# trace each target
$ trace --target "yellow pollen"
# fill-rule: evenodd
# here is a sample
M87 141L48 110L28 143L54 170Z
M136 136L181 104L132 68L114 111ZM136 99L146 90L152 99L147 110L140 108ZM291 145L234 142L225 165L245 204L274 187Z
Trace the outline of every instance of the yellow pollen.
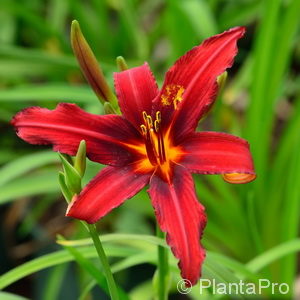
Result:
M143 114L144 124L140 125L142 135L144 136L145 140L147 155L152 165L162 164L165 160L165 154L163 138L162 134L159 132L160 130L161 114L158 110L155 115L156 118L153 123L153 118L144 111L143 110L142 116Z
M159 123L161 120L161 113L162 112L158 111L156 113L156 119Z
M177 109L179 104L181 100L175 99L173 104L174 106L175 111Z
M144 121L147 122L147 114L144 110L142 113L142 114Z
M153 126L153 122L152 117L148 115L147 118L147 124L149 128L152 128Z
M146 135L147 133L147 129L145 125L140 125L141 130L143 135Z
M161 96L161 101L163 105L167 106L173 104L175 111L178 107L178 104L183 100L182 96L185 90L183 86L174 84L171 84L166 86L162 95Z

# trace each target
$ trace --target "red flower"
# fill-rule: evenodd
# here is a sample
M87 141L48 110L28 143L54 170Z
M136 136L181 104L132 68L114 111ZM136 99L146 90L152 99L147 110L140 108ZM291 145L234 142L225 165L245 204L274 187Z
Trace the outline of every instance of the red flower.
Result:
M84 139L87 144L87 155L89 159L109 166L103 169L83 190L80 194L74 197L67 210L67 215L92 224L141 190L145 185L150 184L149 193L157 218L162 230L167 233L167 242L178 259L182 277L195 284L200 275L201 266L205 257L205 252L200 243L200 239L206 223L204 208L197 200L191 173L210 174L221 174L226 181L233 183L245 183L253 180L255 176L253 164L248 144L245 140L224 133L210 132L195 132L199 120L212 105L216 96L218 87L215 79L233 64L233 59L237 52L236 42L244 33L244 28L237 27L208 39L179 59L168 71L161 91L158 90L155 80L147 64L114 74L116 92L123 115L107 115L101 116L89 114L73 104L62 103L54 110L35 107L28 108L17 114L12 121L17 130L19 137L32 144L52 144L54 150L71 155L75 155L79 142Z

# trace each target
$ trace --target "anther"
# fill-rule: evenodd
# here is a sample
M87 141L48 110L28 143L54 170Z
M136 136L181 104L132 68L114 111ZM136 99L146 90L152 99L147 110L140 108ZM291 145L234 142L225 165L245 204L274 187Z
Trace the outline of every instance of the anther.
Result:
M158 111L156 113L156 119L157 121L161 121L161 113L162 112Z
M178 106L181 101L180 99L175 99L173 103L175 111L176 109L177 111Z
M147 122L147 118L148 116L146 112L144 111L143 110L142 114L144 121Z
M146 126L144 125L140 125L141 130L143 135L146 136L147 132Z
M164 145L164 141L163 136L161 130L161 112L156 110L155 117L155 121L153 117L145 112L147 111L142 111L142 116L145 124L140 125L142 135L144 136L146 149L147 154L148 158L152 165L156 166L158 164L163 164L166 160L166 155Z
M147 118L147 123L149 127L149 128L153 127L153 122L152 117L148 115Z

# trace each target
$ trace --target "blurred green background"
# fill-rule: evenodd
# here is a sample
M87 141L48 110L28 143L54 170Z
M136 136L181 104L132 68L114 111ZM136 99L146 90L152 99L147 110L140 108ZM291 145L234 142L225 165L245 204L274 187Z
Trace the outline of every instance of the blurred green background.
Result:
M97 114L104 112L96 97L86 83L71 50L69 36L71 20L77 19L86 38L95 52L108 80L113 87L112 74L116 70L115 57L121 55L125 57L130 67L149 62L160 84L166 71L179 56L208 37L235 26L247 26L247 34L239 43L239 52L234 65L229 71L227 83L212 111L200 125L199 129L223 131L246 138L250 142L258 177L254 183L238 186L227 184L218 176L194 176L199 199L207 207L208 223L202 240L208 251L203 278L215 278L220 282L232 282L242 279L255 281L259 278L266 278L274 282L290 284L290 292L286 295L273 295L269 289L261 297L266 299L281 298L291 299L299 272L297 253L300 249L299 229L300 171L300 35L299 26L300 0L182 0L46 0L0 0L0 206L1 221L0 235L1 275L11 270L0 278L0 289L32 299L82 299L106 299L89 273L74 263L64 263L75 259L68 251L55 243L57 233L70 239L81 238L85 236L76 222L64 217L66 204L59 191L58 174L60 167L58 156L47 147L32 146L18 139L9 123L15 113L28 106L40 106L54 108L58 102L74 102L90 112ZM144 245L142 240L116 247L116 241L107 242L106 249L116 266L118 283L129 293L130 299L153 299L153 290L151 280L155 267L155 245ZM148 195L144 191L99 222L100 232L115 233L154 234L155 222ZM179 273L174 266L174 279L171 287L172 299L231 299L209 294L200 296L196 286L188 297L175 292ZM90 162L86 182L102 167ZM77 250L87 257L93 257L91 247ZM144 259L128 261L132 255L144 254ZM9 298L0 292L0 299L21 299ZM35 261L38 256L44 256L40 261Z

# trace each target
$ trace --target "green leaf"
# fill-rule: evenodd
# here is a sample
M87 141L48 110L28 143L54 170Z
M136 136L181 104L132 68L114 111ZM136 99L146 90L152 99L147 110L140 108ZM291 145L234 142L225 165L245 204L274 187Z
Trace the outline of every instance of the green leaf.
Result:
M222 10L220 15L218 21L222 29L227 29L239 25L247 25L252 23L256 21L260 16L261 12L261 8L262 2L258 0L246 2L243 1L239 2L231 2Z
M168 246L163 239L153 236L149 235L129 234L121 234L115 233L113 234L109 234L101 235L101 241L105 243L106 242L115 242L128 245L135 246L137 245L134 241L144 242L152 244L158 246L168 247ZM87 239L71 240L57 240L57 243L62 245L69 246L86 246L94 244L91 238L85 238ZM141 243L138 244L139 246Z
M93 278L84 288L81 293L78 299L79 300L84 300L86 299L88 295L91 291L97 284L97 283Z
M134 50L138 58L142 60L147 58L149 52L148 41L138 25L138 16L135 9L134 5L134 1L130 0L125 1L119 1L117 7L116 7L119 19L121 25L120 32L117 39L124 38L122 39L128 48L128 43L130 46L130 51Z
M213 14L209 6L206 1L202 0L190 0L186 1L179 1L182 11L182 13L186 13L187 19L191 24L198 37L202 39L207 38L214 35L218 33L217 24Z
M0 204L2 204L16 199L22 197L51 193L55 192L59 192L59 186L57 183L56 170L51 171L43 171L34 173L21 178L17 179L10 183L8 183L1 187L0 200Z
M96 96L92 92L88 86L70 86L63 84L52 84L48 83L48 84L36 86L38 85L34 85L18 86L18 87L0 91L0 102L5 102L14 101L18 102L37 101L59 101L88 103L97 100Z
M148 280L150 281L142 282L144 283L140 284L132 290L131 290L129 295L130 297L130 299L135 300L146 299L148 300L153 299L153 288L152 281Z
M0 299L3 300L28 300L28 298L25 298L11 293L3 292L0 291Z
M71 201L73 195L72 194L67 187L65 181L65 174L63 172L59 172L59 182L62 193L64 196L64 197L68 203Z
M109 291L107 286L105 277L101 272L100 270L96 268L92 262L87 259L78 251L75 248L67 246L63 246L74 258L77 263L95 279L99 286L99 287L105 291L107 295L109 295Z
M15 268L0 276L0 290L6 287L14 282L31 274L47 268L55 266L75 260L74 257L66 250L61 250L37 258L23 264ZM107 245L104 249L108 256L119 257L124 257L131 256L137 253L137 250L132 248L111 246ZM93 245L92 247L86 247L80 248L80 252L84 257L89 258L97 258L97 253Z
M259 278L259 276L255 274L255 273L251 271L243 264L231 258L219 253L209 252L208 255L207 255L212 262L216 262L221 265L228 268L229 269L234 272L234 273L238 278L247 279L248 279L254 282L258 282Z
M271 249L266 251L260 255L256 257L247 263L246 266L251 272L257 272L280 258L285 256L291 253L300 251L300 239L295 239L281 244Z
M0 43L3 44L12 44L15 38L16 34L16 27L17 29L16 22L16 17L4 10L1 10L0 13L0 29L1 27L0 36Z
M64 248L68 250L71 255L73 256L77 263L93 277L101 288L105 291L107 295L109 295L109 291L105 277L99 269L95 267L93 263L89 260L84 257L79 251L72 247L64 246ZM128 298L125 292L118 286L117 288L121 300L128 300Z
M61 27L62 29L68 21L68 12L69 6L67 1L53 0L51 0L49 4L48 13L47 19L48 19L52 26L56 31L61 31Z
M19 46L0 44L0 56L11 59L22 61L36 61L43 64L50 65L62 66L65 68L71 68L75 69L77 66L76 61L74 57L70 55L56 54L52 54L44 50L29 48L17 47Z
M7 164L0 168L0 187L12 180L25 174L30 171L42 166L52 163L58 162L57 156L54 152L46 151L36 152L36 153L23 156Z
M292 154L290 158L291 162L291 166L289 171L287 175L287 180L284 191L289 204L284 206L280 208L281 214L281 241L285 241L297 238L299 232L300 210L300 190L294 186L299 186L300 182L300 157L299 153L300 143L299 137L298 140L293 150ZM281 265L280 280L281 280L291 286L293 285L297 272L297 254L293 252L293 255L290 255L281 261Z
M51 271L46 284L45 289L43 292L44 296L43 295L43 300L49 300L58 299L58 298L60 291L61 286L63 282L64 277L66 274L66 265L61 265L54 267Z

